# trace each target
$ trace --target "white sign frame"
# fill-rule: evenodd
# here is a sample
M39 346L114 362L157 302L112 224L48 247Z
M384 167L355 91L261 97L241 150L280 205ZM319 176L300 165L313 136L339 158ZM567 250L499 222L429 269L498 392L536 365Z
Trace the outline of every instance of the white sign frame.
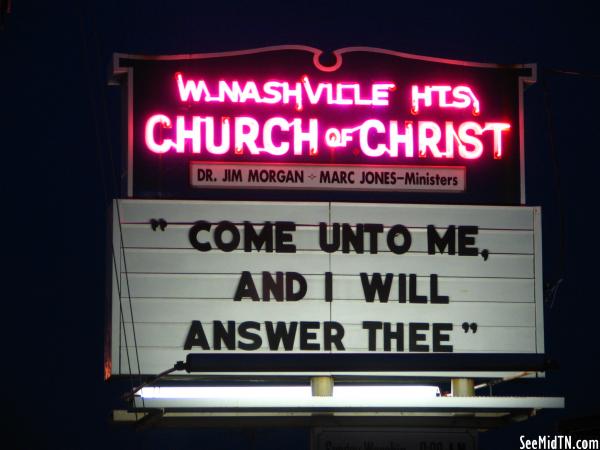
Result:
M410 230L416 229L413 241L417 252L411 256L416 272L429 270L431 257L444 260L439 267L447 267L450 275L474 268L462 267L456 261L470 258L483 266L487 264L481 256L426 255L418 238L425 223L439 226L442 231L450 224L479 226L478 243L485 247L491 238L499 248L508 246L504 255L490 247L490 260L508 257L520 247L531 247L525 263L518 265L512 264L519 259L511 256L513 263L505 264L508 276L515 281L500 286L490 272L482 272L495 287L509 296L524 289L532 294L532 298L519 298L516 303L531 304L528 315L508 313L491 300L484 305L501 325L513 321L523 321L516 326L532 323L534 345L523 353L544 354L541 234L541 209L537 207L523 207L363 204L323 202L316 203L232 202L153 200L128 200L114 200L112 211L112 251L111 320L109 328L110 347L106 360L107 376L157 373L170 367L183 356L177 351L157 365L147 364L148 352L144 350L145 336L152 335L159 328L144 325L167 313L176 321L195 319L174 303L166 310L157 302L149 300L144 310L139 310L139 298L147 299L148 291L164 291L193 275L189 273L169 274L154 266L157 254L168 255L172 250L180 254L168 264L175 271L183 272L188 259L209 258L208 266L227 266L237 274L250 260L255 265L251 272L283 270L293 269L302 258L306 265L318 271L309 276L315 277L328 269L315 265L313 255L319 254L348 273L356 273L361 270L360 258L368 258L370 272L385 272L395 259L404 256L386 253L356 255L338 252L327 254L318 249L318 239L311 242L310 234L305 235L302 226L315 225L325 217L331 222L351 223L361 216L364 223L403 224ZM230 255L217 250L201 254L185 241L185 235L193 223L201 219L213 222L228 220L239 222L241 218L259 225L266 221L289 220L297 224L293 243L317 246L308 250L309 258L298 254L284 255L250 252L238 265ZM287 312L300 321L304 313L302 300L295 304L271 302L272 307L287 307ZM452 377L456 372L385 373L391 375ZM502 372L460 372L460 376L491 378L510 375ZM331 310L337 306L336 299L330 303L310 297L307 302ZM256 302L246 299L238 303L244 317L255 307ZM381 309L383 317L393 304L368 303L370 309ZM131 316L132 310L136 326L136 337L129 323L124 334L123 321ZM484 288L471 289L467 302L475 299ZM432 305L406 305L407 309L426 306L435 317ZM129 354L127 359L122 344L127 336ZM226 319L216 306L214 319ZM519 278L519 272L530 265L527 276ZM219 282L214 286L206 285L207 295L219 286ZM171 250L165 247L165 240L176 243ZM274 257L278 259L275 266L264 263ZM358 372L353 375L383 375L367 372ZM185 295L186 288L184 282L179 293ZM149 238L155 248L147 248ZM259 314L247 320L260 320ZM145 276L147 284L138 284ZM135 356L140 356L140 368ZM356 284L356 278L347 285ZM507 348L502 353L512 353Z

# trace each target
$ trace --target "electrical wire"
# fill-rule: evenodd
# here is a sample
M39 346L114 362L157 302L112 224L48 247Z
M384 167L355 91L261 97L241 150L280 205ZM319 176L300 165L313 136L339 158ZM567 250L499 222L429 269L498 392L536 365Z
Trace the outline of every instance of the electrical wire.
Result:
M152 385L164 377L175 371L180 371L185 369L185 363L182 361L178 361L174 366L160 373L154 378L141 384L130 392L123 395L123 399L126 401L131 401L137 392L138 392L142 389L147 386Z
M491 380L491 381L474 386L474 390L478 390L487 387L491 388L501 383L515 380L524 377L533 373L534 372L530 372L526 371L513 376L505 377L498 379Z
M600 74L597 73L568 70L554 68L545 69L549 72L552 72L558 74L574 76L596 79L600 79Z
M551 97L547 82L547 76L542 77L541 85L543 93L547 124L550 154L553 168L554 177L555 199L557 207L559 219L559 276L555 282L546 286L544 293L544 301L553 309L557 296L559 287L563 282L565 278L566 240L565 220L564 209L561 196L561 180L558 159L558 154L554 137L554 125L552 113ZM545 75L549 72L546 69ZM554 71L557 69L548 69Z
M88 79L89 94L96 137L96 146L99 163L105 202L110 202L118 193L117 177L112 156L113 151L109 135L106 99L102 96L102 105L104 113L104 126L111 168L110 172L112 189L110 196L106 178L106 172L101 147L100 121L97 114L97 105L94 93L94 84L90 68L91 63L87 57L87 38L85 32L85 13L82 5L80 6L82 43L84 56L83 61ZM122 252L122 259L127 289L127 294L131 319L133 340L137 365L137 374L141 385L142 381L141 371L131 296L126 260L124 251L124 247L119 200L116 204L117 222L119 227L120 253ZM114 271L118 272L117 289L119 297L120 320L123 328L123 334L130 378L130 382L133 392L133 383L131 378L134 374L131 365L131 360L123 310L123 301L121 281L121 271L117 264L115 247L111 241L111 249ZM95 22L90 27L96 43L96 57L100 57L98 38L95 28Z

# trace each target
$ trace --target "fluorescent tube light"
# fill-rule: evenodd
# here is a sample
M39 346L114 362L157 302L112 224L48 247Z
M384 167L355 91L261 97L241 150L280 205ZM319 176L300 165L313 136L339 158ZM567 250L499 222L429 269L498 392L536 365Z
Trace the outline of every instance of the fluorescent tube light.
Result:
M167 386L169 387L144 387L138 393L142 398L153 399L209 399L213 400L220 399L252 399L261 400L276 399L283 400L306 399L312 397L311 386L211 386L177 387ZM438 386L411 386L381 385L375 386L343 385L334 387L333 394L333 399L364 400L377 401L381 399L412 399L433 398L441 395Z

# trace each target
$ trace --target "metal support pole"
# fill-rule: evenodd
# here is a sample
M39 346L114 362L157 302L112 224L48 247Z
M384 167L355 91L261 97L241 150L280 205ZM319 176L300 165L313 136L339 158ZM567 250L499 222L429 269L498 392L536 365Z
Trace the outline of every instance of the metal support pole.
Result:
M473 397L475 392L474 387L474 379L464 378L453 378L451 381L451 391L453 397Z
M312 396L333 396L333 388L334 384L333 377L327 376L316 376L311 378L311 382Z

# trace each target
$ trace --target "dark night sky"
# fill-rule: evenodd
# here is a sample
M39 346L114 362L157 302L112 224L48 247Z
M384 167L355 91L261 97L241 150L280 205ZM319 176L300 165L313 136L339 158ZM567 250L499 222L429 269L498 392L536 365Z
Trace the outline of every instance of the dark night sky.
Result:
M106 210L114 191L110 175L111 151L116 166L120 157L120 89L107 86L111 53L116 51L155 54L225 51L283 44L302 44L328 50L354 45L386 48L410 53L484 62L539 64L539 82L525 93L527 204L543 206L544 276L548 283L564 278L552 308L545 308L546 349L562 366L543 381L522 381L500 387L498 394L565 395L568 408L559 412L545 412L529 421L481 435L481 449L518 448L519 434L555 433L560 419L600 414L597 375L599 355L596 230L592 223L597 201L600 160L600 92L597 15L589 7L566 1L555 6L546 2L402 3L364 2L351 7L343 3L319 2L164 2L155 1L27 2L16 0L0 34L0 102L3 166L2 181L5 203L3 238L9 245L4 260L8 270L3 298L4 374L3 389L9 400L1 402L9 416L7 427L20 443L11 448L27 449L40 448L307 448L308 432L304 429L280 430L132 431L108 426L110 409L122 407L119 397L128 384L103 382L102 359L103 354ZM561 210L565 221L564 241L560 232ZM562 74L549 69L565 69L581 75ZM561 180L557 195L557 173Z

